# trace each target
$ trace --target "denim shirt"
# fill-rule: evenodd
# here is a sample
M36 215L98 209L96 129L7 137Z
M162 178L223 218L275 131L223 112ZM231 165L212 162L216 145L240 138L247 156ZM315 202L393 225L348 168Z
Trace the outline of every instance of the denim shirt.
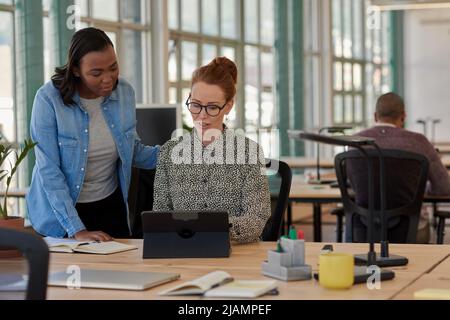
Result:
M42 235L56 237L73 236L85 228L75 208L83 183L88 160L89 124L89 114L82 108L79 95L75 94L73 98L76 105L72 106L64 105L60 92L50 81L38 90L34 102L31 119L31 139L39 144L35 148L36 161L33 171L30 189L26 197L29 217L34 229ZM136 132L135 94L130 84L123 79L119 79L117 87L110 96L106 97L101 106L105 120L111 131L120 159L117 165L117 171L120 185L125 203L127 203L132 166L147 169L155 169L159 152L159 146L153 147L142 145Z

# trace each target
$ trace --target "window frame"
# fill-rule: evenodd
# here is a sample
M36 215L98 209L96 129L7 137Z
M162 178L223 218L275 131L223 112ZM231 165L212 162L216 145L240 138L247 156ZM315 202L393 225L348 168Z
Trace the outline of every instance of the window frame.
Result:
M332 54L331 62L332 78L331 120L332 124L347 124L355 126L357 128L366 127L371 120L373 106L373 98L382 93L384 85L389 86L390 81L386 84L385 79L382 75L384 69L388 69L390 77L393 74L389 62L389 58L383 62L383 52L389 52L388 48L390 44L389 39L383 39L383 29L390 26L384 24L380 18L380 28L377 30L367 28L367 13L370 3L365 0L356 0L361 2L360 7L362 20L360 22L364 29L361 34L362 50L360 59L355 57L354 46L352 45L352 57L345 57L344 39L345 15L342 9L345 9L344 0L332 0L330 19L330 25L331 41L330 46ZM339 1L340 13L340 25L342 56L336 56L335 45L336 40L333 34L333 29L335 25L333 7L333 3ZM342 87L340 90L335 88L334 81L336 74L334 67L336 63L341 63L342 77L340 80ZM350 9L351 21L351 34L352 44L355 42L355 4L353 1ZM344 64L351 64L351 70L350 74L352 87L350 91L345 89L345 77ZM359 90L355 90L354 71L355 64L361 66L361 86ZM380 88L375 88L373 83L367 73L371 66L373 75L376 71L380 72ZM374 57L374 45L375 33L377 33L380 40L380 60L378 63ZM335 97L341 97L343 104L341 117L342 121L336 121L336 110ZM357 97L361 97L362 110L362 119L356 121L355 101ZM351 121L346 121L346 110L345 98L351 96L352 106ZM370 57L368 54L368 49L366 43L368 34L370 36L371 44ZM387 11L380 14L389 14ZM386 40L385 44L382 40Z
M175 48L168 48L176 57L177 74L176 81L169 80L168 91L176 90L176 101L169 101L173 103L183 103L185 98L182 91L190 88L190 80L182 78L183 63L182 50L182 41L188 41L197 43L197 67L203 65L203 45L215 45L217 54L221 55L224 48L230 47L234 49L235 53L235 61L239 70L238 91L235 101L236 118L233 124L234 128L246 128L245 114L246 104L245 89L246 85L245 64L245 49L248 45L258 50L257 67L262 76L262 54L267 53L272 54L274 68L275 67L274 50L273 46L262 43L261 30L262 21L261 16L261 0L257 1L257 11L256 16L258 25L257 34L257 41L247 41L245 37L245 24L244 20L245 10L245 3L241 0L236 0L236 25L237 35L236 39L226 38L222 36L222 2L227 0L218 0L217 20L218 26L218 34L215 36L203 33L203 17L202 13L204 0L199 0L198 13L198 18L199 32L195 33L183 30L182 21L182 12L181 8L182 0L177 0L177 28L173 29L169 26L169 43L175 43ZM272 77L272 86L263 86L261 76L260 75L257 86L258 98L258 124L256 130L256 137L259 141L258 129L275 129L277 125L276 120L275 81ZM263 100L262 95L269 92L273 97L274 113L272 117L272 124L267 127L262 127L261 114L262 104ZM174 58L169 55L169 59ZM188 116L184 111L185 117ZM170 8L167 10L174 10Z
M17 60L15 52L16 52L16 44L14 40L12 46L12 80L13 86L12 90L13 112L14 115L13 120L13 128L14 126L13 133L14 137L13 138L13 142L17 144L17 138L18 134L17 129L18 118L17 113L17 98L16 89L14 83L16 83L16 60ZM4 12L12 14L12 30L13 40L16 32L15 27L15 5L13 0L12 5L4 4L0 4L0 12Z
M81 15L80 22L89 26L100 28L106 32L111 32L116 34L116 52L119 62L125 59L125 50L123 46L124 30L128 30L140 32L143 40L142 45L142 56L143 70L145 70L142 74L142 101L137 101L138 104L147 104L152 102L152 96L151 61L152 57L151 42L151 35L152 31L151 24L151 3L147 1L141 1L141 9L143 9L144 18L142 23L134 23L122 21L123 14L120 9L122 0L117 0L118 12L118 20L115 21L100 19L93 17L93 9L91 0L86 0L87 6L87 15Z
M12 39L13 37L12 46L12 64L11 68L12 72L12 98L13 106L12 110L13 114L13 140L8 142L12 144L15 150L19 148L19 142L17 141L18 133L18 124L17 99L17 95L15 83L17 78L16 69L17 58L15 53L16 51L16 44L15 37L16 33L15 20L15 5L13 0L12 5L4 4L0 4L0 12L5 12L11 14L12 28ZM19 170L13 178L11 182L11 188L18 188L21 175L23 172ZM22 201L19 201L19 199L13 199L14 203L10 207L9 209L14 208L16 212L20 212L20 208Z

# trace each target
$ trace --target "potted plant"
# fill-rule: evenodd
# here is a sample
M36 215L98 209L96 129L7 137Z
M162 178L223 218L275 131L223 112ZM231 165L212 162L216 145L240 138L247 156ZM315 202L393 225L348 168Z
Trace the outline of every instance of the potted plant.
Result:
M0 140L0 188L3 192L0 196L0 217L0 228L20 229L24 229L24 219L20 217L12 217L8 216L8 204L7 206L9 188L13 177L22 162L27 156L31 150L37 145L31 139L29 140L25 140L23 148L19 154L13 149L12 145L3 144ZM17 256L17 250L4 250L7 248L0 248L0 256L2 257ZM15 162L13 164L9 158L12 154ZM6 169L6 163L9 162L9 169ZM5 178L6 180L6 184L2 183ZM5 187L4 191L2 190L4 185Z

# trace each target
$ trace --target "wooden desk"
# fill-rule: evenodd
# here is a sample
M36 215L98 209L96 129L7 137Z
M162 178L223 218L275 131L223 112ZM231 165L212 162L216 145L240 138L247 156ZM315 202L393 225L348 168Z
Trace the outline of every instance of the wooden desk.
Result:
M444 155L446 156L442 156L441 159L442 162L447 169L450 169L450 156L448 155Z
M450 145L438 145L434 147L438 149L440 154L446 154L446 155L450 154Z
M296 157L281 157L280 160L287 163L292 169L297 169L316 168L316 158ZM323 169L334 169L334 158L320 158L320 167ZM444 165L448 169L450 169L450 150L444 154L441 159Z
M443 289L450 290L450 256L445 259L434 268L425 274L395 295L393 298L399 300L414 299L414 292L425 289Z
M313 207L313 218L314 240L316 242L321 242L321 205L323 204L338 203L342 201L339 188L331 188L330 185L311 185L306 183L304 177L300 175L293 176L289 198L289 202L310 203ZM423 202L430 203L435 205L439 203L450 203L450 197L446 196L435 196L425 195ZM287 215L287 227L289 227L292 222L292 214L291 207L289 204Z
M48 287L48 299L195 299L204 299L200 297L163 297L156 295L161 291L183 282L188 281L215 270L223 270L229 272L235 279L268 279L261 274L261 262L267 259L267 250L274 249L275 243L261 243L233 246L232 257L225 259L160 259L142 260L142 240L124 240L123 242L137 245L140 249L132 251L106 256L81 254L69 254L51 253L50 272L62 271L71 265L77 265L83 268L137 271L177 272L182 276L179 280L141 292L91 289L71 290L64 288ZM316 280L288 282L279 281L279 287L280 295L261 297L262 300L280 299L293 300L334 299L342 300L357 299L390 299L402 290L428 272L450 254L450 246L422 245L391 245L391 252L409 257L410 262L408 266L395 268L396 276L394 280L383 282L380 290L369 290L365 284L354 285L350 290L339 291L326 289L320 286ZM314 271L318 270L318 256L323 244L317 243L306 243L306 263L311 265ZM351 253L364 253L368 251L368 244L333 244L335 251Z
M292 169L297 169L316 168L317 162L318 161L314 158L298 157L281 157L280 160L287 163L291 168ZM334 158L321 158L320 161L320 167L324 169L334 169Z

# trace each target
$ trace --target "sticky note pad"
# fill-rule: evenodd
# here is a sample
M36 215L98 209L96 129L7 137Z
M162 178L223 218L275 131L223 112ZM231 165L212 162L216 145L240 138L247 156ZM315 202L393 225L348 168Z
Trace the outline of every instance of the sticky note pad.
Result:
M444 300L450 300L450 290L446 289L433 289L427 288L429 289L425 289L418 291L417 290L414 294L414 298L417 299L423 299Z

